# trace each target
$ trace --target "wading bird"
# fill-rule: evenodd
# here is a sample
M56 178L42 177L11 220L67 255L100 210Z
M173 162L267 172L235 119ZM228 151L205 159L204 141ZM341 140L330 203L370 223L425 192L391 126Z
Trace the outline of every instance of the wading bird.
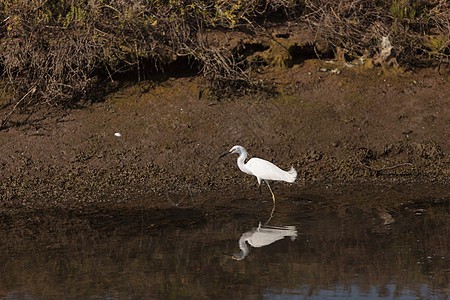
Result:
M232 258L236 260L241 260L245 258L249 253L250 249L247 243L251 246L257 248L266 246L271 244L286 237L290 237L293 242L297 236L296 226L266 226L259 224L258 227L244 233L239 240L239 247L242 251L238 254L232 255Z
M247 174L256 176L258 181L260 196L260 198L262 194L261 189L261 180L264 180L269 188L270 192L271 192L274 205L275 205L275 197L269 184L269 180L275 181L279 181L294 182L296 178L297 174L296 170L292 166L289 171L285 171L281 169L272 163L268 161L258 158L252 158L245 163L248 153L244 147L238 145L233 147L227 152L220 156L219 158L223 157L229 154L236 153L240 155L237 159L237 165L241 171Z

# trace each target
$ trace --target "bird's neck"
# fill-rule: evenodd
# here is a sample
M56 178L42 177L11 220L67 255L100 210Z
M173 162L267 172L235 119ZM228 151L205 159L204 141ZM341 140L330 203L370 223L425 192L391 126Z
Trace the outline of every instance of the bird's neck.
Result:
M244 152L240 154L237 160L237 164L240 170L245 173L248 174L253 175L247 167L246 168L245 161L247 157L247 153Z
M250 250L246 242L246 238L242 237L241 237L239 241L239 248L241 249L241 253L236 256L240 259L238 260L242 259L247 256L250 251Z

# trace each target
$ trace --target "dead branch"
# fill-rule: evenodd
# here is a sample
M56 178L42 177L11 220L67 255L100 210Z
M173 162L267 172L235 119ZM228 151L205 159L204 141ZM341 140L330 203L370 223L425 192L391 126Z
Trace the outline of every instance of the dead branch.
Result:
M362 162L355 153L354 157L357 162L362 166L372 171L379 172L390 170L405 166L416 167L411 163L403 163L392 166L381 168L377 168L370 166L367 165ZM369 152L370 150L366 148L361 148L359 149L366 150L365 156L369 155Z
M6 123L11 115L12 115L17 108L25 98L29 95L31 95L35 93L36 91L36 87L33 87L17 102L11 110L2 121L0 125L0 128L3 128Z

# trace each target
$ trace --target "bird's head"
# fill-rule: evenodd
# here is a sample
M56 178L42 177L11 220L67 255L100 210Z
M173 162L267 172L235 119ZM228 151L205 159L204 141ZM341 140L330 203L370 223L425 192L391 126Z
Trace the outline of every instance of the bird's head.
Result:
M219 158L221 158L229 154L235 153L240 154L244 152L245 151L247 150L241 146L237 145L235 146L234 146L227 152L221 155Z
M244 259L248 254L248 250L247 252L242 251L238 254L236 254L232 255L232 259L235 260L239 261Z
M238 254L236 254L222 253L224 254L231 257L234 260L238 260L236 261L243 260L246 256L248 254L245 254L242 252Z

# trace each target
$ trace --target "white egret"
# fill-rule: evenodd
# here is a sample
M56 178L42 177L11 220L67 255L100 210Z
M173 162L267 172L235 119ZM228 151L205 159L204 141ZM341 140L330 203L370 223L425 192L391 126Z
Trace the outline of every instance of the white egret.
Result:
M233 259L237 260L241 260L245 258L248 254L250 252L250 248L248 247L247 242L250 246L258 248L269 245L273 243L286 237L290 237L293 242L297 236L296 226L261 226L261 222L258 227L244 233L239 240L239 247L241 250L241 252L232 256Z
M261 180L265 181L272 195L274 206L275 204L275 197L269 184L268 180L277 181L285 181L291 183L295 181L297 174L296 170L292 166L289 171L285 171L281 169L272 163L268 161L258 158L253 158L249 159L247 163L245 163L248 153L244 147L236 145L227 152L220 156L219 158L223 157L229 154L236 153L240 155L237 159L237 165L241 171L247 174L256 176L258 181L260 196L262 195L261 188Z

